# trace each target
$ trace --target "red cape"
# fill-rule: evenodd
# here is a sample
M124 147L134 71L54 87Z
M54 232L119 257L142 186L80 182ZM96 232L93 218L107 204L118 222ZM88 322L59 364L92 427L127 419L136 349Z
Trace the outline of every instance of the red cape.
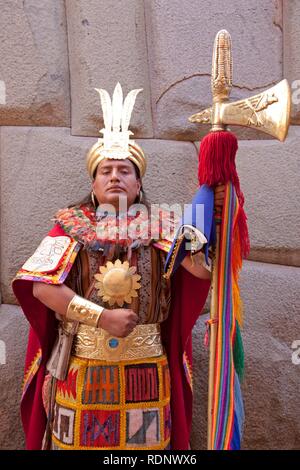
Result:
M210 281L197 278L180 266L173 276L172 281L172 300L170 314L168 318L162 325L162 336L168 357L171 381L171 417L172 421L171 444L171 450L189 450L189 444L192 420L193 394L191 383L192 383L192 329L203 309L210 287Z
M210 286L210 281L200 280L181 267L173 274L172 283L172 300L169 318L162 325L162 336L169 362L171 382L171 411L172 421L171 450L189 450L189 444L192 416L192 392L191 383L192 349L191 335L192 329L203 308ZM33 281L16 278L12 283L13 290L30 324L30 329L25 366L25 380L21 408L21 415L26 438L26 449L31 450L41 449L42 441L46 425L46 415L42 400L42 388L45 375L45 368L55 340L57 329L57 323L53 312L45 306L37 299L32 294ZM58 225L47 235L54 236L68 235Z
M25 434L26 444L26 449L31 450L39 450L41 447L47 419L42 399L42 388L46 371L46 365L52 350L56 336L57 330L57 321L53 312L37 299L33 295L33 281L29 280L24 280L18 277L13 280L12 285L13 291L21 306L25 315L30 323L29 335L25 363L25 369L23 391L21 402L21 417ZM48 236L66 236L66 234L57 224L48 234Z

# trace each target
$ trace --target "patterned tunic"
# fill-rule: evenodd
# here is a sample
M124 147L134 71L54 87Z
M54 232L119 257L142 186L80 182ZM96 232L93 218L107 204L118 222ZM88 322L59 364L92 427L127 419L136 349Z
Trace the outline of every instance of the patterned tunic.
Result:
M100 449L104 450L119 449L169 449L171 427L170 408L170 382L167 358L164 353L159 356L117 361L94 359L91 355L91 345L99 333L95 328L79 325L73 348L66 379L57 381L52 436L52 449ZM104 254L105 249L95 249L95 245L82 248L65 283L82 296L106 308L120 308L104 301L99 294L94 276L109 261L113 263L118 259L129 262L130 267L135 267L137 274L141 276L139 294L129 303L125 302L122 308L130 308L137 313L140 325L157 324L167 319L170 306L170 284L163 276L163 269L166 253L151 243L140 246L130 252L114 247L113 254ZM81 351L80 358L76 353L76 348ZM68 329L66 322L63 328Z

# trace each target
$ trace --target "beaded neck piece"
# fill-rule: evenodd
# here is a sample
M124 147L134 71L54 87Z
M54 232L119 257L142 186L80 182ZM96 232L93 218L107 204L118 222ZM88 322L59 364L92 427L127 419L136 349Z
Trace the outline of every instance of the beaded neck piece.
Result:
M149 215L143 212L134 214L129 211L121 213L117 215L109 213L95 211L94 207L90 204L83 204L81 205L62 209L57 212L53 220L61 226L65 232L77 241L83 244L85 248L93 250L105 250L106 246L117 245L123 251L136 248L140 246L148 246L152 241L164 238L173 239L175 233L175 229L178 221L176 217L171 217L169 213L160 209L154 214Z

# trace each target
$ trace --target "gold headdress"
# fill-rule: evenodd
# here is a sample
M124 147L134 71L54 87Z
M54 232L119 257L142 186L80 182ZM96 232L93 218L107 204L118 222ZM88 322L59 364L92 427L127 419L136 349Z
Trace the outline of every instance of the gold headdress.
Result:
M93 178L94 173L99 163L104 159L130 159L138 168L142 178L146 170L146 160L144 152L141 148L134 140L130 140L130 135L134 134L128 129L132 112L137 95L143 89L135 89L129 92L123 103L123 93L120 83L117 83L113 95L112 102L107 90L94 88L99 93L103 112L104 127L100 132L104 137L99 139L89 151L87 155L87 167L90 177Z

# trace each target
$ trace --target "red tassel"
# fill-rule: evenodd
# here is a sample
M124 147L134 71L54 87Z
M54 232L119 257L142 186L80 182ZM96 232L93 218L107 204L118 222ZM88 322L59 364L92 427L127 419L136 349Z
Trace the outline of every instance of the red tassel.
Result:
M247 223L247 217L244 208L240 206L237 220L239 231L241 243L241 254L243 258L247 258L249 254L250 250L250 244L248 228Z
M244 196L240 188L240 184L235 163L235 158L238 147L238 141L233 133L226 131L209 132L210 133L202 139L200 147L198 177L200 185L205 184L209 186L214 187L219 184L225 184L230 181L233 183L239 201L240 207L238 218L238 222L240 234L242 256L247 257L250 250L250 246L246 215L243 208L244 202Z
M211 132L201 140L199 159L199 169L198 176L200 185L205 184L211 186L215 186L219 183L226 183L231 180L233 175L237 177L235 165L235 157L238 147L238 143L236 138L232 133L225 131L219 131L215 132Z

